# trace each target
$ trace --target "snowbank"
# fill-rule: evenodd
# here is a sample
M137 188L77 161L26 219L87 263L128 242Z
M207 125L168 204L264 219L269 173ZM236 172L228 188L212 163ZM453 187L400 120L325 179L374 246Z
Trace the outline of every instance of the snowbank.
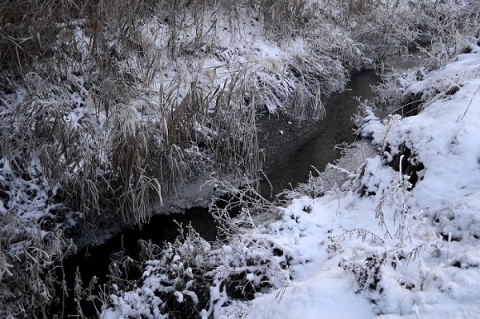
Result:
M372 118L372 113L365 117L363 132L371 136L378 150L378 155L367 158L363 171L352 184L343 185L343 189L319 198L302 197L294 200L284 213L284 220L271 225L271 236L307 261L289 268L293 281L284 288L267 294L259 294L245 311L249 318L400 318L480 318L479 220L478 213L480 206L480 156L478 145L480 138L480 98L477 94L480 87L480 49L475 45L470 53L460 55L444 68L427 74L421 80L406 74L405 92L419 95L424 102L418 115L403 118L393 115L382 121ZM394 158L409 155L399 161L405 166L423 164L422 169L417 172L419 179L412 188L407 176L394 169Z
M398 90L422 97L423 104L417 115L403 118L394 114L381 121L368 109L361 128L363 134L372 138L375 153L363 152L365 156L361 167L354 167L356 161L348 161L344 167L330 167L330 171L346 176L346 183L337 186L320 197L309 197L297 192L290 192L291 202L286 208L277 208L278 219L233 237L227 247L207 249L212 263L215 257L220 266L209 264L205 279L210 273L215 278L210 289L211 304L201 312L205 317L210 313L215 318L231 318L237 316L260 319L291 318L480 318L480 251L477 244L480 239L480 154L478 149L480 112L480 98L477 94L480 87L480 49L475 45L470 53L461 55L442 69L417 77L411 73L402 75L404 86ZM227 287L234 277L241 289L250 288L250 301L233 298ZM114 297L117 306L104 312L105 317L120 315L132 292ZM150 271L144 274L144 290L163 291L151 284ZM307 185L309 190L323 184L318 180ZM185 262L183 266L196 264Z

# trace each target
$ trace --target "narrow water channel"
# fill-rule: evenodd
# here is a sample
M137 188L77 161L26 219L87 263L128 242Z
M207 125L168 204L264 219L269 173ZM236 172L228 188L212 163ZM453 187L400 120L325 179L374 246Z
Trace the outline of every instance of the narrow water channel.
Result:
M127 256L138 261L140 250L138 243L139 239L149 241L159 246L165 242L173 242L179 234L177 222L184 227L190 224L206 241L214 241L216 237L216 228L214 219L207 209L195 207L187 210L183 214L161 215L153 216L148 224L124 230L101 245L88 247L81 250L75 255L67 258L63 265L64 271L58 273L59 278L65 277L68 291L68 297L62 295L61 289L57 291L62 304L52 308L52 313L60 314L63 318L79 318L75 300L75 275L78 268L83 282L82 286L85 290L93 276L98 277L98 283L106 283L110 265L114 260ZM81 301L82 315L86 318L97 318L95 308L92 302ZM140 279L141 273L131 273L132 279ZM61 314L63 308L63 316Z
M277 194L283 190L293 188L299 183L306 181L313 166L322 171L328 163L332 162L341 156L340 151L334 147L342 143L350 143L354 141L352 116L357 112L359 103L357 97L363 100L372 100L375 96L372 87L380 82L381 78L372 71L368 70L354 74L343 92L333 94L326 104L326 115L319 123L306 134L284 145L275 155L276 159L268 176L270 183L263 181L261 185L261 193L269 198L269 194Z
M288 143L282 147L276 156L276 160L269 178L275 194L292 185L306 181L312 166L322 171L326 164L333 161L340 156L340 152L335 149L335 145L345 142L349 143L354 141L352 116L357 112L358 103L356 96L365 99L372 99L374 95L371 89L371 85L377 84L380 79L373 71L364 71L354 75L344 91L333 95L329 100L326 106L326 117L305 135ZM141 228L128 229L107 241L105 244L84 249L74 256L67 259L64 264L64 271L69 297L64 300L62 305L55 308L52 312L63 313L63 318L74 318L78 316L74 299L74 284L77 267L80 272L84 288L93 276L99 277L99 282L106 282L109 266L115 256L129 256L134 259L138 258L139 251L138 240L142 239L159 245L166 241L173 241L178 234L176 221L185 225L189 223L207 240L213 241L216 237L216 229L214 219L205 208L192 208L183 214L161 215L155 216ZM87 318L96 318L96 312L91 302L82 302L83 316ZM262 188L262 194L267 195L271 192L268 183L263 183ZM141 274L134 274L138 278Z

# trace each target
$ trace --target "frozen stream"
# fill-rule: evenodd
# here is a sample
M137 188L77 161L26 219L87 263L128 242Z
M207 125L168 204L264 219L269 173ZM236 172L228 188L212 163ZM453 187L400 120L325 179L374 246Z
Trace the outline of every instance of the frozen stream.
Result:
M278 152L269 179L273 187L274 195L287 187L306 180L313 166L322 171L326 164L333 161L340 156L340 151L335 149L335 145L345 142L350 143L354 141L352 116L357 112L358 103L356 96L371 100L374 96L370 86L375 84L381 79L372 71L364 71L353 75L344 92L335 94L327 101L325 118L306 134L284 145ZM150 240L156 244L174 240L178 233L175 220L185 225L189 223L207 240L215 240L216 234L215 222L206 209L202 208L193 208L183 214L161 215L152 217L150 223L140 228L128 229L112 238L102 245L90 247L82 250L76 255L69 258L65 263L65 277L69 291L69 297L65 301L63 317L68 318L78 316L74 299L73 287L77 266L82 276L83 287L87 287L92 276L98 277L100 282L106 281L110 263L114 260L119 260L126 256L136 259L140 250L137 243L139 239ZM87 317L95 317L96 313L92 303L82 302L83 314ZM267 196L271 189L265 181L262 185L262 193ZM135 277L141 274L130 274ZM61 310L57 307L54 312Z

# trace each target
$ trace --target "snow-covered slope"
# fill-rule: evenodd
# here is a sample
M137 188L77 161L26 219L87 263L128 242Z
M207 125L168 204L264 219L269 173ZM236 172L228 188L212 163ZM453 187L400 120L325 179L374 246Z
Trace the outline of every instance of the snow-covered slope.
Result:
M478 147L480 138L480 98L477 94L480 87L480 48L475 45L470 53L460 55L445 67L427 74L423 71L403 74L398 77L397 93L420 97L423 103L417 115L403 118L394 114L380 121L368 107L361 121L361 133L371 138L375 152L365 156L361 167L336 167L338 174L348 175L347 182L319 197L302 195L300 191L290 192L291 202L287 207L278 208L278 220L241 232L221 247L194 244L191 238L170 253L177 280L180 273L191 279L183 289L175 291L177 305L193 295L195 279L191 272L199 267L206 270L203 279L208 282L211 275L210 301L200 313L206 319L210 314L215 318L283 318L480 318L480 216L480 152ZM158 310L167 302L155 296L166 296L174 291L167 283L169 276L161 262L149 262L140 287L130 292L117 292L113 299L113 307L103 313L103 318L116 318L140 313L153 318L163 318ZM256 297L247 302L232 298L231 281L244 292L254 287ZM310 181L309 191L322 184L320 179Z
M368 114L362 131L371 136L379 151L377 155L366 159L365 169L352 184L344 185L342 191L332 192L320 198L299 197L284 211L283 220L270 224L270 235L305 261L290 268L291 282L285 285L281 293L273 292L258 295L245 310L249 318L426 318L480 318L480 251L478 247L480 236L480 128L478 124L480 120L480 49L474 46L471 53L461 55L445 67L418 79L412 73L403 75L404 92L418 94L424 102L420 114L402 119L396 114L381 121ZM411 190L407 177L392 168L402 157L402 168L416 168L419 179Z

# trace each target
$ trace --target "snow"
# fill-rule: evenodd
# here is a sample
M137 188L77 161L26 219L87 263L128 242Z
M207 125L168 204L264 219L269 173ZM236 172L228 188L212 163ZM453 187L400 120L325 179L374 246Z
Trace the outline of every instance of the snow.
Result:
M283 214L284 220L272 224L270 235L309 262L291 267L292 281L281 293L279 289L267 294L259 294L247 308L248 318L469 318L480 318L480 280L478 239L480 198L480 166L478 146L480 127L474 124L480 121L480 98L477 94L480 84L477 70L480 66L480 56L476 47L472 53L462 55L442 69L428 74L424 80L408 83L407 92L428 92L424 109L419 115L401 119L395 116L383 121L372 119L373 113L368 112L363 132L373 137L373 143L381 148L389 145L391 154L399 153L401 144L409 147L415 155L415 160L424 164L423 177L411 191L405 191L402 196L406 203L408 236L403 246L398 247L399 239L395 234L399 224L393 222L395 211L401 201L386 201L388 190L400 178L398 173L385 164L385 160L379 155L365 159L365 171L361 184L377 194L365 197L351 191L352 185L346 185L340 194L331 193L319 198L301 197L292 201ZM338 258L348 258L347 263L364 262L376 252L386 256L387 261L395 261L396 267L385 261L381 266L381 290L369 291L365 287L358 294L354 294L355 281L351 274L339 270ZM379 244L357 239L358 235L344 235L361 229L376 235L383 241ZM382 204L385 211L384 224L380 226L374 212ZM445 94L453 83L461 89L453 95ZM416 256L402 260L397 256L414 252ZM328 242L333 243L329 253L325 246ZM439 91L436 95L431 94L433 86ZM303 208L309 206L309 214ZM396 195L403 191L397 188ZM415 286L406 286L407 281Z
M342 160L331 166L307 187L325 184L320 179L329 179L333 173L345 175L344 183L321 192L315 198L301 194L301 188L288 194L291 200L287 206L277 208L277 220L271 221L247 231L241 235L244 240L240 247L234 238L218 250L222 272L226 272L231 261L235 261L237 269L250 269L245 276L246 281L255 282L257 278L251 266L242 268L251 257L278 259L282 265L283 256L289 256L288 266L274 271L273 286L269 289L259 289L251 301L232 300L224 304L225 293L217 287L211 290L211 299L219 301L209 310L202 310L202 318L213 311L213 317L225 319L235 317L258 319L293 318L374 318L389 319L480 318L480 216L480 153L477 146L480 136L480 97L478 93L480 86L480 50L476 46L471 53L461 55L443 68L426 74L418 80L412 75L415 71L400 76L405 80L403 91L423 94L424 106L418 115L403 118L393 114L382 120L376 118L374 112L367 109L362 121L361 133L372 138L372 144L358 143L349 156L355 160ZM397 155L407 156L405 146L411 153L407 163L424 165L418 173L419 179L413 187L403 172L396 171L391 163ZM282 257L270 256L268 250L254 249L246 243L248 238L269 243L283 252ZM460 88L457 92L449 93L452 83ZM363 164L358 168L358 154L363 154ZM176 292L177 299L184 295Z
M356 144L349 155L308 183L315 196L308 196L300 188L287 194L288 204L274 209L276 219L240 231L219 247L199 241L180 244L162 261L148 261L140 285L131 291L114 290L110 298L111 308L104 309L101 317L107 319L137 317L168 318L159 311L163 301L160 293L171 293L178 304L199 304L199 298L192 288L199 269L210 279L211 304L197 311L202 318L358 318L480 318L480 186L480 47L472 44L470 53L460 55L440 70L428 71L423 68L397 76L398 98L410 95L422 97L420 114L404 118L394 114L380 120L372 109L367 109L359 122L362 135L372 140L365 145ZM197 43L195 26L181 28L178 38L180 56L175 59L168 56L167 25L157 16L144 23L139 40L146 56L152 59L152 69L162 70L150 78L150 70L144 69L145 83L144 96L130 103L123 113L132 133L143 120L162 121L142 108L155 105L170 93L180 103L193 82L205 93L228 85L241 73L268 110L274 112L283 107L298 85L289 68L294 60L328 84L321 93L325 95L342 88L345 82L346 68L336 54L349 49L361 65L370 64L356 44L338 27L326 23L316 34L325 36L314 41L300 38L271 41L264 33L262 24L240 10L237 21L231 22L218 11L218 16L205 18L200 29L214 30L211 43ZM8 200L0 199L0 215L5 216L14 210L17 218L34 229L36 224L51 222L53 227L42 226L41 239L61 226L67 228L73 226L82 213L70 212L58 221L54 212L65 208L59 203L50 203L60 185L53 185L44 177L36 153L27 167L29 180L16 176L7 158L0 158L0 186L8 185ZM59 117L70 130L84 136L86 153L96 153L107 140L105 133L93 134L105 128L106 114L95 110L92 93L85 88L85 77L73 75L72 69L64 71L76 88L65 96L51 96L47 82L34 72L25 74L25 82L49 112L68 100L73 107ZM163 211L208 204L216 188L203 175L195 177L173 196L164 202ZM233 299L224 288L234 276L240 277L238 285L256 286L253 301ZM20 86L17 91L0 97L2 116L10 113L29 92ZM416 184L392 166L397 158L406 160L413 166L421 164ZM74 40L80 49L89 50L91 41L77 21ZM194 122L194 130L207 138L216 139L218 134L204 123ZM69 164L67 174L78 174L86 163L81 161ZM10 244L10 251L24 250L25 241ZM104 150L95 155L101 163L107 160ZM83 128L96 120L98 125L91 132ZM131 68L146 68L137 61L131 61ZM108 92L109 82L105 81L99 88ZM199 153L193 146L186 152ZM162 55L162 59L154 60L155 54ZM99 176L106 172L97 167ZM164 274L166 264L170 273ZM63 156L58 161L67 162Z
M334 271L322 272L306 280L297 283L293 283L277 294L275 293L263 295L255 299L250 307L248 316L246 318L253 319L257 318L284 319L310 318L327 319L364 319L371 318L371 306L366 299L352 292L349 280L341 277L343 275L340 271L332 270Z

